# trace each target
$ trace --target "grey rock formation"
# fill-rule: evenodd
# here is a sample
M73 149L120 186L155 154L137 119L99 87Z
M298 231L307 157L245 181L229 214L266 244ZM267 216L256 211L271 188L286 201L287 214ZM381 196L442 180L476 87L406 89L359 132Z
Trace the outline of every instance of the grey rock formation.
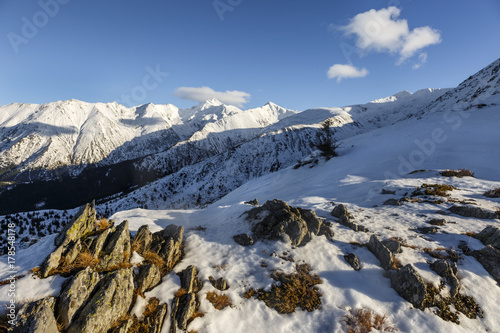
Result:
M357 232L359 231L362 232L368 232L368 228L350 221L350 218L346 215L342 215L339 219L339 223Z
M417 308L423 309L424 302L427 292L427 288L425 283L423 279L410 263L402 268L392 275L391 280L391 286L395 289L398 294Z
M108 236L105 244L103 248L100 256L100 260L96 268L99 270L108 270L124 262L130 258L131 245L130 242L130 234L127 220L118 225L115 231Z
M401 245L399 241L393 239L389 239L381 242L394 254L403 252Z
M18 333L58 333L57 323L53 311L55 303L55 299L52 297L48 297L43 299L32 302L24 306L20 311L16 325L11 332Z
M392 198L387 200L383 203L383 205L400 206L402 205L399 200L395 199L396 198Z
M196 293L201 289L203 285L202 282L198 276L198 272L195 266L191 265L185 269L181 272L177 274L179 275L181 282L181 288L185 289L188 293Z
M491 245L488 245L482 249L478 251L474 251L472 254L483 266L498 283L500 283L500 249L496 248Z
M152 252L156 253L163 258L166 264L166 270L170 271L176 263L180 260L182 254L181 247L183 239L184 228L182 225L181 227L171 224L161 231L155 232L152 236L152 241L149 247Z
M439 259L441 260L437 260L430 265L431 269L435 271L439 275L444 278L445 282L450 286L450 296L455 297L458 293L460 289L460 283L457 277L458 269L456 263L443 259Z
M368 245L368 249L378 258L380 262L382 267L386 270L390 270L394 266L394 262L393 255L389 249L381 242L378 239L374 234L370 238Z
M228 285L226 280L222 277L216 280L214 277L210 276L209 275L209 280L214 287L219 290L223 291L229 289L229 285Z
M105 230L100 234L92 237L90 237L86 240L88 245L88 248L90 252L93 256L95 258L99 258L108 237L110 233L112 233L116 231L116 227L112 227Z
M451 213L465 217L473 217L479 219L495 219L500 218L500 216L497 214L487 210L479 207L467 206L453 206L448 209Z
M149 316L144 320L144 324L142 324L146 327L145 331L149 333L160 333L161 331L168 312L168 308L167 304L163 304L159 305L156 312L153 316Z
M344 215L349 215L347 208L342 204L339 204L332 210L331 215L335 217L339 218Z
M487 245L491 245L496 248L500 250L500 229L496 227L492 226L488 226L479 233L476 237L483 242L483 244Z
M133 240L133 246L136 250L139 253L143 253L143 251L148 251L150 244L152 243L153 237L148 225L142 225L138 230Z
M447 222L447 220L445 219L439 219L435 218L428 221L429 224L437 226L442 226L446 224Z
M134 320L132 319L128 319L122 323L117 327L114 328L109 331L109 333L128 333L131 331L129 331L133 324L134 324Z
M188 322L200 305L199 301L197 298L196 294L202 287L202 281L197 277L198 272L195 266L188 266L187 268L178 274L181 280L181 288L187 292L179 297L174 298L172 306L171 319L171 325L170 332L176 332L176 329L186 330Z
M362 268L361 267L359 260L355 254L354 253L350 253L346 255L344 255L344 257L345 261L349 263L352 267L354 270L358 271Z
M233 236L234 241L240 245L245 246L249 246L254 244L254 241L252 237L245 233L244 234L240 234Z
M153 264L143 265L138 268L138 273L135 280L136 282L137 288L136 288L139 292L143 293L153 288L161 282L161 271L157 266Z

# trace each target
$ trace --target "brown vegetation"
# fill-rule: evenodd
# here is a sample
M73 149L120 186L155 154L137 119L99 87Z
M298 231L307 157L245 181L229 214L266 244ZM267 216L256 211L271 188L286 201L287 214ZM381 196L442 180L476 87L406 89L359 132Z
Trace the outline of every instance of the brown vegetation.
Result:
M350 309L348 314L344 315L342 321L345 325L345 331L348 333L363 333L372 332L372 328L373 329L383 332L398 332L398 328L392 325L385 315L380 315L369 309L363 308L361 309Z
M207 300L218 310L221 310L228 306L231 306L232 304L228 296L224 294L220 294L213 292L208 292L206 296Z
M465 177L474 177L474 173L470 170L466 169L461 169L457 170L445 170L439 173L443 176L446 177L456 177L460 178Z
M483 194L484 196L492 198L499 198L500 196L500 187L497 187L497 188L487 191Z
M439 196L446 197L450 195L446 192L448 192L458 188L451 185L441 184L425 184L425 183L421 185L423 186L418 187L412 194L412 196L425 195Z

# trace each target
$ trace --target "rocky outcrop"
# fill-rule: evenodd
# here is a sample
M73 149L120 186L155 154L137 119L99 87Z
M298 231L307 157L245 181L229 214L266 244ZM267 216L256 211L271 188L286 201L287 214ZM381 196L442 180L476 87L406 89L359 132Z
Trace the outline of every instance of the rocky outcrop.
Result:
M339 223L357 232L366 232L370 231L365 227L361 225L355 223L350 220L349 216L345 215L342 215L339 219Z
M483 266L498 283L500 283L500 249L496 248L491 245L488 245L481 250L472 252L472 254Z
M345 261L350 264L353 269L357 271L358 271L362 268L361 267L359 260L355 254L354 253L350 253L346 255L344 255L344 257Z
M311 240L312 234L319 235L323 222L316 215L314 211L288 206L285 202L276 199L271 201L267 201L263 206L253 209L247 212L247 219L252 220L260 220L260 222L256 223L252 229L253 234L255 239L285 240L291 243L292 246L304 246ZM267 213L267 214L262 220L262 216ZM324 235L328 232L323 231Z
M152 243L153 237L148 225L142 225L138 230L133 240L133 249L139 253L143 253L144 251L148 251L151 243Z
M457 277L458 269L456 263L443 259L439 259L441 260L437 260L430 265L431 269L435 271L439 275L444 278L445 282L450 286L450 296L455 297L458 293L460 289L460 283Z
M391 253L395 254L398 253L402 253L403 251L400 242L394 239L388 239L390 240L386 240L382 241L385 247L389 249Z
M392 275L391 280L391 286L395 289L398 294L417 308L423 309L427 292L427 288L425 283L423 279L411 264L408 264L400 269Z
M145 318L143 323L142 326L144 328L143 332L154 333L160 333L162 330L163 324L166 318L167 318L168 308L167 304L162 304L157 306L156 312L152 315Z
M389 249L381 242L378 239L375 235L371 235L368 245L368 249L378 258L382 266L385 270L389 270L395 267L394 259L393 255Z
M249 246L254 244L254 241L252 237L245 233L241 234L240 234L233 236L234 241L240 245L245 246Z
M86 269L81 271L71 278L65 281L62 287L62 290L56 304L55 313L57 313L58 321L61 325L63 329L67 329L75 314L86 301L100 280L99 274L91 269L89 266Z
M59 332L53 310L55 303L55 299L52 297L48 297L43 299L32 302L24 306L20 311L16 325L11 332L18 333L52 333Z
M228 285L226 280L222 277L216 280L214 277L210 276L209 275L209 280L213 286L214 287L219 290L224 291L228 289L229 289L229 285Z
M256 197L255 199L248 201L244 202L244 204L246 204L255 206L259 206L258 200Z
M173 224L169 224L164 230L156 232L152 235L152 241L149 247L149 250L159 255L165 262L166 267L166 271L170 271L173 267L180 259L182 255L181 247L183 239L184 229L183 225L180 227Z
M101 233L97 235L90 237L88 237L85 241L87 245L87 247L94 258L99 258L109 234L115 232L116 229L113 227L105 230Z
M134 323L134 320L132 319L128 319L116 327L110 330L109 333L129 333Z
M124 221L124 222L117 226L115 231L108 235L107 239L99 257L101 257L96 269L103 271L107 271L114 267L116 267L121 263L128 262L131 253L130 234L129 230L128 221Z
M136 289L141 293L143 293L153 288L160 283L162 278L160 269L156 265L152 264L146 264L148 265L143 265L138 268L138 273L135 280L137 287Z
M116 320L127 313L132 303L134 290L133 276L132 269L128 268L107 273L96 286L95 291L90 297L68 328L67 333L94 332L107 332Z
M489 226L484 229L478 234L477 233L476 238L480 240L483 244L487 245L491 245L496 248L500 250L500 229L496 227L492 226Z
M171 325L170 332L175 333L177 328L185 331L187 328L188 322L193 316L199 307L200 303L196 295L196 294L202 287L202 281L197 277L198 272L195 266L188 266L187 268L178 274L181 280L181 289L183 292L178 294L173 300L171 316Z
M448 209L451 213L461 216L466 217L471 217L479 219L495 219L500 218L500 216L497 214L482 208L478 207L469 206L465 205L466 206L453 206Z
M337 218L339 218L344 215L349 216L349 214L347 209L343 204L339 204L332 210L331 215Z
M398 199L392 198L387 200L382 204L384 205L399 206L403 205L401 203Z
M427 222L430 224L436 226L444 226L447 222L447 220L445 219L440 219L434 218Z

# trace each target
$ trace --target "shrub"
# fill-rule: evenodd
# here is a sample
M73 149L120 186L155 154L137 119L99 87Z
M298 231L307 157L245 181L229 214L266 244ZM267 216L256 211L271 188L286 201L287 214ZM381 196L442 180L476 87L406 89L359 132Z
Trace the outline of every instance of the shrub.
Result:
M321 131L318 135L318 137L314 145L320 151L322 156L329 160L330 158L338 156L337 150L340 146L336 139L334 139L331 127L333 123L332 119L326 119L321 125Z
M446 192L448 192L458 188L451 185L441 184L425 184L424 182L424 184L416 189L412 194L412 196L424 195L441 196L446 197L450 195Z
M461 169L457 170L445 170L439 173L443 176L446 177L456 177L460 178L465 177L474 177L474 173L470 170L466 169Z
M142 256L146 262L147 263L156 265L156 266L162 271L166 269L166 263L164 259L156 253L148 251L143 251Z
M112 226L112 223L107 219L103 217L101 217L96 223L97 232L102 231Z
M218 294L214 292L208 292L206 296L207 300L218 310L221 310L228 306L232 305L228 296L224 294Z
M491 198L499 198L500 196L500 187L497 187L497 188L487 191L483 194L485 196Z
M348 314L344 315L342 319L347 333L361 333L372 332L372 328L373 329L383 332L398 332L398 330L395 326L391 324L385 315L380 315L369 309L363 308L361 309L350 309Z

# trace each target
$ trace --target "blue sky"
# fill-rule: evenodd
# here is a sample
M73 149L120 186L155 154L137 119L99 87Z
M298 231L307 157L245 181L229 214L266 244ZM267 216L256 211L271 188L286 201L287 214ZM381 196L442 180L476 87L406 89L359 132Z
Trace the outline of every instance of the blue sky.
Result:
M323 106L340 106L367 102L404 90L415 91L422 88L453 87L500 56L500 2L496 0L445 0L435 1L419 0L361 1L207 0L121 1L67 0L16 1L0 0L0 105L16 102L42 103L73 98L90 102L120 102L129 106L152 102L158 104L171 103L180 107L192 106L202 99L212 97L246 108L260 106L270 101L289 108L301 110Z

